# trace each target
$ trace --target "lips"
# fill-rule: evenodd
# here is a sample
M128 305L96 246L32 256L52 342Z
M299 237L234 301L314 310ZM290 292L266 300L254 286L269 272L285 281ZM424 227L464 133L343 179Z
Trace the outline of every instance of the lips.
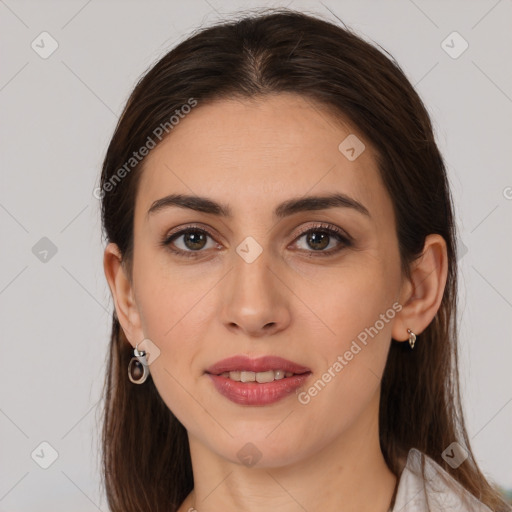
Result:
M239 405L254 406L262 406L271 404L291 395L298 388L304 384L311 374L310 369L285 359L275 356L268 356L252 359L246 356L237 356L220 361L207 369L205 373L209 376L218 392L231 401Z
M219 375L226 372L252 372L256 373L281 370L285 372L289 372L295 374L302 374L312 371L308 368L300 365L288 360L275 356L268 356L252 359L246 356L236 356L219 361L205 371L213 375Z

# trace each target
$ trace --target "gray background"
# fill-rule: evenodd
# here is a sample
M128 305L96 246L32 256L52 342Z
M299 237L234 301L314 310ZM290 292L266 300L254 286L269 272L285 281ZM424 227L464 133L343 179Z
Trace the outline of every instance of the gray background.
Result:
M512 176L510 171L512 132L512 60L511 1L395 1L253 2L239 3L221 0L191 0L187 2L162 2L81 0L67 2L0 0L1 67L0 72L1 144L0 220L2 264L0 270L1 379L0 418L0 511L107 511L107 506L100 483L98 434L102 385L113 304L103 272L99 204L92 191L98 186L101 161L121 110L139 75L191 30L243 7L288 5L293 8L320 13L335 21L332 11L367 39L379 43L396 58L426 103L434 121L438 142L448 165L465 255L461 259L461 378L470 438L477 458L486 474L503 486L512 488L512 384L510 375L512 291ZM467 50L455 59L447 53L441 43L455 30L470 44ZM45 60L31 46L33 41L48 50L51 42L38 36L45 30L58 42L58 49ZM462 40L447 39L453 53L461 50ZM51 462L52 448L40 443L47 442L59 455L47 470L39 465Z

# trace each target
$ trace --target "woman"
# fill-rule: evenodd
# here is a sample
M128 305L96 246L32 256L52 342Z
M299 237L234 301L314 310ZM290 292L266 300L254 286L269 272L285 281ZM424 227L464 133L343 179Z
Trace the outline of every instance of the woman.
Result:
M108 148L101 177L102 218L107 241L103 266L115 304L106 390L103 453L106 492L111 511L269 510L335 510L382 511L509 510L472 457L458 391L456 307L457 271L453 212L444 163L436 145L427 111L398 65L349 30L305 14L281 9L200 30L164 56L139 82L128 101Z

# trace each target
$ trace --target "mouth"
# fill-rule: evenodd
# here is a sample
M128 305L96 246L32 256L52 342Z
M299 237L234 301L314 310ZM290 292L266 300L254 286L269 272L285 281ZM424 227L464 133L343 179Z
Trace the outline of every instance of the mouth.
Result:
M267 405L277 401L287 396L301 386L312 372L309 368L276 356L268 356L252 359L246 356L236 356L218 362L205 371L221 394L233 402L242 405Z
M281 369L277 370L269 370L261 372L246 371L236 370L219 374L220 376L228 378L233 381L245 383L250 382L267 383L286 378L289 378L295 375L301 375L306 372L299 373L287 372Z
M312 371L308 368L278 356L265 356L253 359L243 355L239 355L219 361L204 371L212 375L220 375L239 382L259 382L264 383L310 372Z

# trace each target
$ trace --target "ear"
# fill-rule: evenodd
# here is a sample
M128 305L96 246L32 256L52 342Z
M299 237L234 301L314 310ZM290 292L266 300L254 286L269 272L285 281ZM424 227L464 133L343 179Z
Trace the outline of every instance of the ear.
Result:
M120 251L117 245L113 243L109 243L105 249L103 262L105 275L114 300L114 304L119 321L127 339L129 340L133 347L144 338L142 330L139 312L135 301L133 287L124 264Z
M409 339L408 328L417 335L424 331L434 318L440 306L446 284L448 269L448 263L446 243L443 237L438 234L431 234L426 237L423 251L420 257L411 264L411 278L404 281L401 291L400 302L402 309L396 316L392 331L392 338L398 341L405 341Z

